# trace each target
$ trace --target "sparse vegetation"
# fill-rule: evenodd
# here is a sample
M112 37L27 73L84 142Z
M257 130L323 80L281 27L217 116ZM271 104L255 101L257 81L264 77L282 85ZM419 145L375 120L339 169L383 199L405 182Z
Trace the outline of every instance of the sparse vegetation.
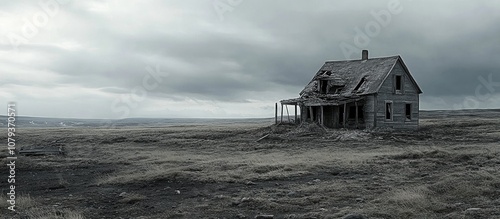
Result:
M66 208L58 208L55 206L44 206L44 204L36 200L29 195L18 195L16 198L16 213L9 212L8 214L13 215L5 218L15 218L38 219L86 219L80 212L76 211ZM0 207L4 210L10 206L8 202L2 201ZM1 200L7 200L7 198L4 194L0 195Z
M232 124L213 126L200 125L156 128L126 127L115 129L68 128L62 129L40 128L19 130L20 145L62 143L68 153L64 156L19 157L17 169L24 177L19 182L22 195L18 197L18 216L30 218L124 218L144 216L148 218L183 218L218 217L234 218L239 215L251 218L259 214L272 214L279 218L341 218L354 212L372 218L500 218L500 174L498 170L500 159L498 116L489 118L461 116L457 117L430 118L421 120L421 130L413 132L382 130L364 131L326 130L310 125L297 128L292 126L269 126L265 124ZM0 202L2 216L8 213L5 202ZM4 189L6 184L2 181L0 185ZM256 140L270 134L257 143Z

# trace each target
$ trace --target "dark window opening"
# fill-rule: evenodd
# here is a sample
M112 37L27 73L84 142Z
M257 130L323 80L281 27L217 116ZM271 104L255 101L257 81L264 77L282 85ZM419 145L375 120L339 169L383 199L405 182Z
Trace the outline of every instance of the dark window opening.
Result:
M411 104L406 104L405 107L405 114L406 120L411 120Z
M335 86L334 88L333 86L329 88L328 93L334 93L335 91Z
M361 106L358 106L358 118L360 119L364 119L364 112L363 108L365 107Z
M317 111L316 107L308 107L307 110L307 119L310 121L317 121L318 117L317 112L318 114L318 109Z
M364 76L354 89L353 92L354 92L358 91L361 86L363 85L366 80L366 79Z
M351 119L355 119L356 117L356 106L350 106L349 109L349 115L348 113L349 117L347 118ZM364 115L363 106L357 106L357 109L358 119L364 119Z
M320 80L320 93L322 94L326 94L328 89L328 81L326 80Z
M348 116L349 114L349 119L355 119L356 113L356 107L354 106L350 106L349 108L349 112Z
M401 91L402 87L402 76L400 75L396 75L395 79L396 81L396 91Z
M388 103L390 102L386 103L386 120L392 120L392 103Z

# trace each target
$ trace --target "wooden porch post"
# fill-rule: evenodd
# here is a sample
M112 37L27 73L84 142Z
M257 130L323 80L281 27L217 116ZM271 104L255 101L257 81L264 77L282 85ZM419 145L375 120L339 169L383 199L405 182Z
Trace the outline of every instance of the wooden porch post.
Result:
M287 113L288 123L290 123L290 119L288 107L288 104L285 104L286 109Z
M346 117L347 109L346 111L347 103L344 103L344 107L343 120L343 125L345 129L346 127Z
M283 104L281 104L281 116L280 123L284 122L283 121Z
M297 125L298 123L297 118L298 120L297 109L297 104L296 102L294 106L295 108L295 120L294 120Z
M356 117L355 115L356 122L355 120L356 124L356 128L360 128L358 126L358 104L356 100L355 104L356 112Z
M309 107L309 111L310 117L312 122L314 122L314 115L313 117L314 114L313 113L312 106Z
M320 124L323 125L324 125L324 109L322 105L320 109L321 115L320 120L321 118Z
M278 124L278 103L275 103L275 124Z

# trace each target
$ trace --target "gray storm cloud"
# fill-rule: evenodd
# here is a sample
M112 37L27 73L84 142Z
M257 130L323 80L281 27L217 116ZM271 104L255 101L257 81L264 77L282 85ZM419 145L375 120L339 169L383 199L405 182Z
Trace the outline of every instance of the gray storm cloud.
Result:
M500 82L500 50L499 3L491 1L410 1L405 0L349 1L247 1L140 1L65 1L63 5L55 0L40 1L58 6L50 8L52 15L41 4L30 1L1 2L0 91L2 103L13 99L31 108L24 111L27 115L79 117L118 117L109 104L125 95L130 95L134 89L141 86L149 66L160 66L163 80L155 88L147 91L147 95L129 116L164 117L189 116L203 117L206 112L200 108L227 109L219 114L211 112L215 117L268 116L273 114L264 110L280 99L296 96L325 60L341 60L347 57L341 45L349 45L357 51L348 58L358 58L360 49L369 49L371 57L401 54L423 91L422 106L426 109L468 107L462 103L465 98L477 98L475 107L500 107L499 98L500 88L496 82ZM360 33L369 35L375 31L362 46L355 44ZM26 25L35 25L37 34L26 35ZM400 11L384 17L383 12L390 11L391 4ZM477 97L477 89L482 86L480 94L490 94L491 98ZM177 107L187 108L190 113L180 114ZM81 98L77 108L71 103L76 98ZM45 25L39 25L43 20L43 12L48 19ZM14 50L12 40L19 44ZM56 113L49 106L57 106ZM380 29L373 29L375 23Z

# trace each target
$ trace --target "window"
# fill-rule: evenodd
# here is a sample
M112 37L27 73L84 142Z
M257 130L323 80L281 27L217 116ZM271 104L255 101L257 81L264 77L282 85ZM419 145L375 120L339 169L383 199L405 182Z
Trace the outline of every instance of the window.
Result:
M405 117L406 121L411 121L411 104L405 104Z
M354 89L353 92L357 92L362 85L363 85L366 80L366 79L364 76Z
M322 94L326 94L328 90L328 80L320 80L320 93Z
M341 93L343 88L345 87L343 86L339 86L333 85L335 86L331 86L330 89L329 93L338 94L340 94Z
M400 92L402 89L402 76L400 75L396 75L395 78L395 88L396 92Z
M385 115L386 120L392 120L393 111L392 106L392 102L386 102L386 117Z

